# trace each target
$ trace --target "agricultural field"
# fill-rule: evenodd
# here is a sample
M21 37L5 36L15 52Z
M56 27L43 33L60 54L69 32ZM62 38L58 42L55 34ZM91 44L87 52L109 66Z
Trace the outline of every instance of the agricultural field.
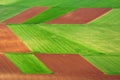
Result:
M59 16L61 16L69 12L76 10L78 8L119 8L120 6L117 5L120 3L120 1L119 0L113 1L110 0L108 4L106 1L102 1L98 2L97 0L92 1L90 0L82 0L80 3L79 0L74 0L74 3L72 0L58 1L54 0L52 3L52 0L47 0L47 2L46 4L46 0L42 1L44 0L37 1L39 0L34 1L32 0L28 1L32 3L32 4L27 3L29 2L17 1L16 3L9 5L6 6L13 6L13 8L17 9L16 11L15 12L16 12L20 13L17 11L18 10L20 10L16 8L20 7L21 5L24 9L24 10L28 8L29 7L33 7L34 5L39 6L48 6L49 8L49 9L39 14L24 22L25 23L32 23L30 24L35 23L40 23L48 21L52 19L54 19ZM8 11L8 12L7 12L5 12L9 14L9 12L9 10L11 10L12 9L6 10L7 11ZM14 11L11 11L12 12L16 15L18 13L15 13L14 12ZM57 13L54 13L55 12ZM47 15L48 14L50 15Z
M119 26L114 25L116 26L111 25L107 26L107 25L105 26L92 24L86 25L49 25L41 24L31 25L27 24L29 25L8 25L9 27L29 48L31 50L34 52L39 52L43 53L50 52L50 50L54 53L69 53L71 52L75 54L75 53L79 53L84 55L85 54L105 54L116 55L120 55L120 51L119 46L120 46L119 42L120 40L119 38L120 34L119 30L120 32ZM53 49L57 50L53 52L52 49ZM68 44L70 45L65 45ZM37 47L32 47L35 46ZM41 43L42 41L42 45ZM102 37L103 36L105 37ZM33 38L35 39L32 39Z
M108 1L102 0L98 1L98 0L58 0L30 0L26 1L20 0L0 0L0 80L19 80L17 79L24 80L120 80L120 22L120 0L106 0Z
M94 23L92 24L100 24L113 25L118 25L118 27L120 23L119 19L120 17L119 13L120 15L120 8L115 8L117 9L113 9L107 14L103 15L103 17L99 18L98 19L91 22L90 23L90 24Z
M19 0L1 0L0 3L0 5L9 5L14 3L18 1Z
M104 55L100 56L101 55L97 56L82 56L94 65L94 66L101 70L106 74L112 75L116 75L114 74L119 75L120 73L120 69L119 65L120 67L119 61L120 63L120 56L110 55Z
M26 45L31 51L37 53L35 52L46 53L55 53L60 54L58 53L63 54L78 54L76 53L83 54L103 54L101 53L88 48L83 45L77 43L65 38L65 37L58 35L54 33L49 32L41 28L43 27L40 25L9 25L9 27Z
M15 15L25 10L26 9L28 8L24 7L21 7L17 6L19 7L9 6L4 6L0 5L0 22L1 22L9 18L10 18Z
M16 65L23 74L48 74L52 73L44 64L37 59L34 55L30 54L23 54L25 53L21 54L16 54L12 53L12 55L10 54L5 54L8 58L9 59Z
M119 3L120 5L120 1L118 0L113 0L115 1L111 0L106 1L102 0L100 1L96 0L90 1L92 0L81 0L81 2L78 1L80 0L73 0L75 1L73 2L73 1L71 0L63 0L65 1L61 0L35 0L37 1L31 0L27 1L17 0L10 0L12 1L6 0L1 0L0 3L0 4L9 5L7 4L12 5L23 6L27 6L31 7L32 6L54 6L64 4L70 4L68 3L73 4L75 3L74 2L76 2L80 3L79 4L79 7L94 7L99 8L97 7L103 8L107 7L108 9L108 7L112 8L116 8L120 7ZM64 5L61 7L70 7L70 5ZM72 5L72 7L76 6L77 5Z

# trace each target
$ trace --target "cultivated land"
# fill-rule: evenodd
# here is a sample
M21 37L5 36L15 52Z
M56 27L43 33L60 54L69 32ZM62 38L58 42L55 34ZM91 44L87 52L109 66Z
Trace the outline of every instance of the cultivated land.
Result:
M4 18L2 19L1 17L1 21L2 21L11 17L18 14L18 13L23 11L24 10L33 6L42 6L41 4L43 4L43 6L51 6L50 7L50 8L42 13L39 14L34 17L33 17L25 22L26 23L40 23L49 21L63 15L69 13L67 12L71 12L79 8L82 8L86 6L86 8L118 8L120 7L116 5L119 3L120 3L120 1L116 0L117 1L109 1L109 3L108 3L105 1L101 1L99 2L95 0L93 1L86 0L82 0L80 3L79 0L75 0L74 2L71 0L60 1L59 3L54 0L52 4L51 1L53 0L48 0L48 2L47 0L48 5L44 5L47 3L45 3L46 1L39 1L35 0L37 1L30 0L29 2L31 2L31 4L28 4L28 1L27 3L22 1L18 1L17 3L12 4L8 6L8 5L1 7L3 9L6 11L7 11L6 14L2 15L4 16L0 15ZM10 9L9 10L5 10L6 8L4 9L4 7L7 7ZM14 10L16 11L12 11L11 10L13 10L14 7ZM38 5L36 4L41 3ZM104 4L101 3L105 2L104 3ZM12 9L11 8L8 7L10 7L12 7ZM10 11L11 11L11 13L9 13ZM51 5L54 4L56 5ZM22 10L19 10L20 9ZM48 14L50 15L47 15Z
M30 8L18 14L17 15L10 18L2 22L2 23L9 24L19 24L24 22L34 16L41 13L42 12L48 8L46 7L33 7L31 8Z
M4 54L6 55L9 60L10 58L10 62L11 60L19 69L23 74L48 74L52 73L44 64L37 59L34 55L30 54L13 54L15 53L11 54L7 53L9 54Z
M120 0L106 0L108 1L102 0L98 1L98 0L69 0L31 0L27 1L17 0L11 0L11 2L7 0L0 1L0 22L5 22L0 25L0 65L0 80L16 80L20 79L29 80L120 80L120 50L120 31L119 27L120 23L119 18L120 20ZM57 24L53 25L47 24L39 24L42 23L46 23L50 22L54 21L54 23L58 21L64 23L70 23L62 25L64 24L59 25ZM11 23L16 23L13 25L4 26L6 25ZM74 23L79 21L80 24L76 25ZM78 10L79 16L74 12ZM24 24L16 25L15 24L18 23L26 23ZM92 13L93 12L97 15L93 15ZM40 7L47 7L43 9ZM73 23L75 25L69 25ZM100 8L102 10L97 10ZM85 25L80 25L82 23ZM88 9L88 11L84 9ZM34 7L37 6L37 8Z
M12 17L13 16L14 16L19 13L25 10L26 9L28 8L26 7L22 7L16 6L18 7L14 6L1 6L0 4L0 22L1 22L7 19Z
M36 74L38 75L32 74L33 75L27 74L26 75L20 74L1 74L0 79L11 80L15 80L19 78L19 79L32 80L41 80L39 79L46 80L52 80L50 79L55 80L81 80L79 79L86 80L90 79L93 80L119 80L120 78L120 77L116 75L117 76L113 75L105 75L96 68L94 67L89 63L81 57L78 55L47 55L43 54L43 55L38 54L34 55L40 60L46 64L53 72L54 70L54 74L44 75Z
M111 0L106 0L108 1L103 0L97 1L99 0L91 0L93 1L89 0L84 0L78 1L80 0L73 0L75 1L71 0L63 0L65 1L61 0L31 0L27 1L17 0L11 0L12 5L11 3L11 5L24 6L30 6L28 7L35 6L54 6L64 4L66 4L62 6L64 7L68 7L71 5L65 5L69 3L72 4L74 4L74 2L80 3L79 4L78 3L79 7L97 7L95 8L99 7L104 8L106 7L109 8L107 7L112 8L116 8L120 7L119 3L120 5L120 1L118 0L113 0L115 1ZM0 3L3 3L6 4L11 2L8 0L3 0L5 1L1 0ZM72 5L74 7L77 5Z
M99 69L103 71L105 74L113 75L117 74L115 75L119 75L120 73L120 66L119 68L120 64L119 61L120 63L120 56L108 55L104 55L100 56L101 55L97 56L82 56L86 59Z
M0 54L0 65L1 63L0 68L0 76L2 74L6 75L7 74L20 74L20 72L16 66L3 54Z
M18 1L19 0L1 0L0 3L0 5L9 5L14 3Z
M93 24L85 25L52 25L39 24L35 25L8 25L11 30L25 43L28 48L34 52L35 51L45 52L49 52L51 51L49 50L56 49L50 52L63 53L62 52L66 53L70 53L70 52L74 53L78 53L82 54L89 53L93 54L97 52L94 51L102 52L99 54L105 53L103 54L120 55L120 48L119 50L120 43L119 45L120 40L119 35L120 37L119 30L120 32L119 26L111 25L97 25ZM85 51L89 50L88 51L88 52ZM65 51L67 52L64 52Z
M104 24L109 26L110 24L113 25L118 25L119 27L120 23L120 20L119 22L120 17L119 13L120 15L120 8L114 8L116 9L112 9L108 14L106 14L102 17L95 20L90 23L90 24L94 23L95 24L99 24L97 25L101 24L104 25ZM118 28L118 30L119 30L119 29Z
M93 55L100 54L104 54L99 52L98 52L94 50L88 48L83 45L80 44L76 42L70 40L62 36L56 34L52 32L45 30L42 25L9 25L9 27L23 42L31 51L35 53L36 52L40 53L53 54L51 53L58 54L95 54Z
M38 24L36 25L9 25L9 28L21 39L32 52L36 52L35 51L42 53L43 52L47 54L47 53L51 53L64 54L62 53L70 54L71 51L73 55L74 54L78 53L81 55L95 66L100 70L106 74L119 74L119 67L115 67L119 65L119 58L120 54L119 45L120 47L119 40L120 42L119 35L119 26L111 25L107 26L91 24L85 25L52 25ZM67 44L62 46L59 44L65 44ZM105 61L106 63L105 67L104 65L103 67ZM76 43L76 45L72 45L74 43ZM76 50L72 52L71 50ZM64 43L67 42L68 42L68 44ZM119 57L114 57L114 56L118 56ZM34 35L32 34L30 33L34 33ZM59 43L58 45L58 41L59 39ZM32 46L36 46L36 48L34 47ZM26 36L30 36L31 37L29 37ZM68 47L71 46L71 48ZM98 58L95 57L98 56ZM32 27L27 27L30 26ZM38 35L41 34L40 36ZM29 44L28 42L29 39ZM54 45L56 46L51 46ZM51 50L54 49L53 51ZM112 66L107 66L110 65ZM114 30L113 28L114 26ZM23 32L23 36L22 34ZM62 39L62 43L61 41ZM32 41L32 45L31 43ZM41 43L42 41L42 45ZM75 48L73 47L75 46ZM50 35L51 34L53 35ZM33 38L35 39L32 39ZM55 42L52 42L53 41ZM77 46L79 47L76 47ZM50 52L51 51L53 52Z
M24 45L20 39L16 37L14 33L12 33L8 27L4 24L0 24L0 52L29 52L28 48Z
M112 9L110 8L80 8L76 10L75 10L64 15L56 18L56 19L51 20L45 23L52 24L85 24L97 18L110 11Z

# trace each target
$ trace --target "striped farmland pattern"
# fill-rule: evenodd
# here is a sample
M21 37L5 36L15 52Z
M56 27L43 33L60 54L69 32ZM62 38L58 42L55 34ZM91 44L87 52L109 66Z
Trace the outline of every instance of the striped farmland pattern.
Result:
M18 0L1 0L0 3L0 80L58 80L120 80L120 67L119 69L120 63L120 27L119 29L120 23L120 0L99 0L101 1L95 0L63 0L30 0L26 1Z

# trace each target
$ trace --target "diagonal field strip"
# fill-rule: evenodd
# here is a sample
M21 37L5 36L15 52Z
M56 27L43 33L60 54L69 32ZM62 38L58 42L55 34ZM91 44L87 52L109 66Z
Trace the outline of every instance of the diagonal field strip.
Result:
M30 50L35 53L38 52L38 53L59 54L73 54L71 53L78 54L82 54L80 55L84 54L88 55L90 54L95 55L104 54L100 52L98 52L96 51L86 47L82 45L72 41L63 37L59 36L56 34L49 32L48 31L43 29L38 25L8 25L11 30L12 31L17 35Z
M18 39L20 38L18 38L13 34L15 33L12 33L6 25L2 24L0 24L0 52L29 52L28 48L22 43L23 42Z
M13 4L10 5L24 6L30 6L28 7L35 6L51 6L49 7L57 5L61 6L61 4L62 3L66 2L67 3L63 5L62 6L65 7L72 7L68 5L67 6L68 3L72 3L77 0L72 1L74 0L28 0L30 1L17 0L17 2ZM100 1L96 0L78 0L77 4L78 3L79 3L79 7L80 7L84 8L82 7L86 8L90 7L88 8L96 8L94 7L99 8L119 8L120 7L119 3L120 5L120 1L118 0L98 0ZM72 5L73 7L77 5ZM3 0L5 1L7 0Z
M101 55L97 56L83 56L85 59L96 67L106 74L113 75L119 75L120 73L120 66L119 68L120 64L120 56L104 55L100 56Z
M52 72L53 70L56 74L60 74L58 73L63 74L68 74L79 75L83 74L81 75L91 75L89 76L93 75L104 74L98 70L96 69L98 68L96 68L91 65L81 57L78 55L70 54L64 55L56 54L52 55L54 54L35 54L38 59L42 61L51 69L52 69ZM62 65L61 67L59 66Z
M61 1L61 3L59 3L55 4L56 2L55 0L54 3L55 1L54 6L50 8L46 11L41 14L38 15L34 21L37 22L37 20L41 22L45 22L43 21L45 20L49 21L51 17L51 19L52 19L64 14L74 10L78 8L83 8L82 6L84 6L84 8L88 8L88 7L91 8L112 8L116 8L114 7L116 6L118 9L117 3L118 5L119 1L109 1L109 3L105 3L107 2L103 3L107 5L106 6L102 4L102 6L99 5L105 1L101 1L99 2L96 0L92 2L93 1L89 0L84 1L86 0L78 1L80 0L75 0L74 2L70 0L65 0L67 1ZM27 7L28 0L27 3L25 2L20 3L22 2L14 3L18 5L16 5L12 4L8 6L0 6L1 10L2 13L0 15L4 18L2 19L1 17L1 20L4 20L9 18L7 17L8 15L10 19L11 14L13 16L20 12L22 11L17 11L21 9L22 10L24 10L28 8L28 7L32 7L32 5L37 4L39 3L39 5L37 5L34 6L43 6L43 5L41 5L40 5L41 3L39 2L42 2L42 4L44 4L45 1L36 1L35 0L31 6L28 6ZM116 5L113 7L113 5L110 7L109 7L111 3L115 3L113 4ZM23 4L25 3L26 5L26 6L24 5L22 7L18 4ZM51 1L47 1L48 3L50 2L51 5ZM95 5L97 4L100 6ZM2 11L4 10L7 12ZM50 13L49 14L49 15L46 14ZM44 5L45 6L46 6L48 5ZM30 0L29 2L31 2ZM93 4L91 5L89 4ZM40 17L40 21L39 19ZM94 7L93 5L94 4ZM57 13L54 13L55 12ZM3 13L5 14L2 14Z
M57 74L60 74L66 76L64 75L69 75L70 77L69 76L67 80L90 80L88 79L93 80L119 80L120 78L119 74L118 76L110 76L110 75L108 76L99 71L98 69L94 67L84 59L78 55L54 55L48 54L50 55L45 54L41 55L40 54L36 54L36 56L48 66L53 71Z
M20 79L23 80L21 79L28 80L119 80L120 78L120 76L110 75L105 75L97 69L90 64L84 59L78 55L54 55L48 54L50 55L42 54L43 55L39 54L34 55L41 61L47 65L53 72L54 70L54 74L48 75L44 75L36 74L38 75L33 75L25 74L27 75L19 74L0 74L0 79L3 80L16 80Z
M74 1L70 0L66 0L64 1L60 1L61 3L56 2L58 3L55 2L57 1L53 1L53 3L50 2L52 1L47 1L50 6L50 4L54 4L54 6L49 9L41 14L37 15L40 16L38 15L42 16L40 18L41 18L40 22L43 22L44 20L48 20L47 21L53 18L55 18L66 13L74 10L78 8L84 8L82 7L87 8L119 8L119 5L118 5L120 2L120 1L116 0L117 1L109 1L109 4L107 1L100 1L99 2L96 0L93 1L89 0L81 0L83 1L76 0ZM41 5L39 4L44 4L44 3L46 4L45 1L34 1L32 3L34 4L28 4L28 1L27 2L20 1L20 3L18 0L18 3L12 4L8 6L0 6L1 10L0 12L2 13L0 14L2 17L0 20L1 21L2 21L11 17L12 16L13 16L26 9L29 7L32 7L33 5L36 6L47 6L49 5ZM24 4L26 5L23 5L21 8L21 4ZM35 21L37 21L37 17L38 19L39 17L38 18L37 16ZM29 2L33 1L32 0L31 0ZM49 15L46 14L50 13L49 14ZM103 2L104 2L104 6L103 3ZM53 12L55 11L56 13ZM51 12L51 16L50 14ZM37 4L39 5L36 5ZM30 5L32 6L29 6ZM39 19L38 20L39 22Z
M36 24L43 23L58 17L59 16L67 13L76 9L77 8L72 7L68 8L62 7L56 6L58 7L52 7L45 11L40 14L37 15L31 18L24 22L24 24ZM48 16L48 14L49 14L49 15Z
M25 7L17 6L18 7L14 6L1 6L0 4L0 23L5 20L13 16L14 16L19 13L23 11L29 7Z
M11 54L6 54L5 52L5 56L6 55L9 60L10 58L10 62L11 60L19 69L23 74L51 74L52 72L40 61L33 55L31 54L13 54L15 53Z
M1 0L0 3L0 5L7 5L12 4L18 1L19 0Z
M114 25L112 24L117 25L119 26L120 23L119 18L120 20L120 14L119 16L120 12L120 8L117 8L113 9L107 14L89 23L90 24L103 24L103 25L105 24Z
M118 25L99 25L95 24L83 25L52 25L39 24L35 25L8 25L11 30L28 46L31 51L35 52L35 51L43 53L49 52L48 53L68 53L80 53L81 55L85 55L85 53L94 55L94 53L97 54L101 52L105 54L114 55L120 55L120 48L119 50L120 43L119 45L120 40L119 35L120 37L120 30ZM89 48L95 50L93 51L89 51L87 52L88 49ZM78 45L83 45L87 47L88 47L88 48L86 48ZM73 43L77 43L75 44L73 46ZM77 46L79 47L76 47Z
M38 14L39 14L48 8L46 7L32 7L28 9L10 18L2 22L2 23L9 24L17 24L20 23L18 24L22 23L27 20Z
M77 9L77 8L112 8L112 7L109 7L104 5L104 7L102 7L103 6L103 2L106 2L106 1L103 1L103 2L102 1L98 2L98 0L91 1L91 0L81 0L80 2L79 0L74 0L74 1L69 0L62 3L58 4L48 9L49 9L43 12L43 13L36 15L36 16L26 21L26 22L23 22L27 24L31 23L31 24L34 23L34 24L37 24L37 23L44 23L44 22L47 22L60 16L64 15L65 14L69 12L74 11L75 9ZM100 3L101 4L101 2L102 2L102 6L101 7L100 6L97 6ZM112 1L108 3L106 3L106 5L108 4L109 5L109 3L111 4L112 3ZM120 3L120 1L117 0L119 4ZM113 1L114 3L116 3ZM95 4L94 6L93 4ZM83 7L84 6L84 7ZM49 15L48 14L49 14Z
M112 9L110 8L79 8L75 10L64 15L58 17L54 19L47 22L45 23L52 24L85 24L97 18L110 11Z
M105 24L107 25L103 24L105 25L99 24L100 25L96 24L82 25L68 25L70 24L66 25L44 25L41 24L37 25L41 27L39 28L41 28L57 35L64 37L67 39L77 43L85 46L100 52L111 55L120 55L120 43L119 45L120 39L120 30L119 25L113 25Z
M68 1L66 1L62 3L58 4L57 5L50 8L42 13L37 15L30 19L24 22L25 24L34 23L34 24L46 22L53 19L57 18L59 16L63 15L76 9L79 8L80 3L81 4L79 0L70 1L72 0Z
M15 65L3 54L0 54L0 75L3 74L20 74L21 73Z

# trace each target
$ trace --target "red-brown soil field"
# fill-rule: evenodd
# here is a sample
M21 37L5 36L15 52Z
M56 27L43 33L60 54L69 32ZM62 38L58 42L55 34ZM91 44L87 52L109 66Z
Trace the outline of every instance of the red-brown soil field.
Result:
M36 57L42 61L43 61L43 63L49 67L54 73L55 74L43 75L31 75L15 74L0 74L0 80L19 80L17 79L22 80L120 80L120 76L110 76L110 75L108 76L99 71L98 69L94 67L84 59L78 55L53 55L49 54L51 55L45 54L47 55L43 54L36 54Z
M57 18L49 21L45 23L50 24L85 24L101 16L111 10L111 8L80 8L76 10L68 13Z
M2 74L6 74L4 75L9 74L16 74L20 73L20 72L15 65L11 62L10 61L5 55L1 53L0 56L0 76Z
M30 8L24 11L19 14L18 13L15 17L14 15L13 17L6 20L1 23L12 24L18 24L22 23L27 20L33 17L47 9L49 7L33 7L31 8Z
M9 31L11 30L4 24L0 24L0 52L29 52L28 48L23 44L21 40L14 35L15 34L11 32L13 31Z

